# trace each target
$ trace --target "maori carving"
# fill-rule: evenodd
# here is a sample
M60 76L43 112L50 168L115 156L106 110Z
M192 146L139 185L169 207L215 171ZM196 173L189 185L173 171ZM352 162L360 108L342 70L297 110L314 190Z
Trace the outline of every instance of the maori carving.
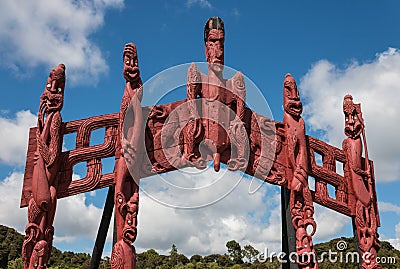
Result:
M254 175L257 177L270 183L282 186L287 186L287 180L285 174L285 169L283 165L283 161L281 159L283 154L281 154L282 148L282 134L276 134L277 123L266 117L255 114L256 120L252 129L259 129L259 137L254 137L250 136L251 140L252 152L260 153L254 162Z
M58 65L51 72L40 100L37 126L30 129L29 141L21 202L21 207L28 206L28 224L22 250L24 269L46 268L51 252L54 231L53 224L57 199L110 186L115 184L115 209L117 241L113 248L111 260L111 269L134 269L136 265L136 252L133 245L137 235L137 218L139 202L139 179L189 166L205 169L207 161L214 160L214 170L218 171L222 162L231 170L240 170L264 181L291 189L290 204L291 218L296 234L296 246L299 268L317 269L312 237L316 230L313 202L317 203L353 218L359 243L359 250L364 257L362 265L364 269L380 268L375 259L379 246L377 229L380 225L373 170L373 162L369 160L360 105L354 104L351 95L345 96L343 105L346 121L345 133L347 137L343 143L343 149L339 149L313 137L306 136L299 93L294 78L288 73L284 81L284 117L281 123L256 113L246 106L246 90L244 75L239 71L230 79L223 78L225 29L223 21L216 16L207 20L204 29L205 53L208 64L208 74L201 73L193 62L188 69L185 100L148 107L141 107L143 92L138 63L136 47L131 43L125 45L123 53L125 86L119 113L103 115L63 123L60 112L63 105L65 81L65 65ZM60 152L64 135L76 133L76 148ZM86 161L86 177L72 181L73 166ZM105 130L103 144L91 145L91 132L101 128ZM115 156L115 166L113 173L103 173L102 159ZM336 172L337 162L344 164L344 177ZM315 178L315 192L309 189L308 176ZM328 183L336 188L336 197L329 197ZM322 165L317 165L315 154L322 155ZM364 150L365 158L361 157Z
M223 78L225 29L222 19L218 17L213 17L207 20L204 29L204 38L206 59L208 63L208 75L199 72L194 63L192 63L188 70L187 91L187 101L189 104L189 113L193 113L183 133L185 144L185 156L191 161L195 160L194 165L200 167L204 167L204 156L198 156L194 153L198 150L201 141L209 140L202 144L203 151L212 153L214 161L214 167L215 171L219 171L220 167L221 157L229 148L229 143L233 148L235 153L227 163L230 170L246 170L248 163L249 145L248 136L243 122L245 115L245 87L243 75L239 72L232 78L228 80Z
M304 121L301 117L302 109L302 105L296 83L293 77L289 74L286 74L284 82L283 97L284 107L284 116L283 120L286 125L287 153L289 174L293 175L289 177L289 188L291 189L290 206L292 217L292 221L296 234L296 248L299 258L298 263L300 268L319 268L315 260L315 252L312 241L312 236L315 232L316 228L316 224L313 218L314 210L312 197L308 184L308 157ZM308 225L312 227L311 233L307 232Z
M45 269L51 252L54 230L53 224L56 208L57 197L56 182L62 143L61 128L62 120L60 111L63 105L65 82L65 66L61 64L52 69L46 83L44 91L40 98L40 105L38 113L38 122L36 132L36 150L34 156L34 162L31 191L32 189L32 195L29 201L28 210L28 223L25 230L26 233L22 249L22 253L24 261L24 269L29 269L38 268Z
M366 142L364 121L362 116L361 105L353 103L353 99L351 95L345 95L343 103L343 110L345 117L345 127L344 131L347 137L343 142L343 149L346 159L346 164L344 168L345 176L348 181L352 194L350 203L355 214L354 219L358 237L359 251L362 256L362 268L368 269L381 268L376 259L380 245L377 230L379 223L379 219L376 204L376 195L373 186L371 169L368 157L368 152ZM365 160L362 159L363 146L365 154Z
M191 162L200 169L204 169L206 166L205 162L200 156L196 156L195 151L195 144L200 142L202 132L204 133L198 108L199 102L197 101L198 97L201 97L201 75L194 63L192 63L189 68L188 72L187 81L187 105L189 114L188 121L184 129L184 139L186 146L184 149L184 156L187 160Z
M231 84L232 93L236 95L236 102L233 104L236 105L236 116L231 122L229 128L229 136L231 139L230 143L232 147L236 150L236 155L229 160L227 164L229 170L240 170L245 171L248 165L249 151L249 142L247 133L245 127L244 123L245 109L245 100L246 96L244 78L241 72L238 72L227 82L228 88Z
M142 97L142 83L139 70L136 46L133 43L125 44L123 55L124 67L123 74L126 81L124 93L122 99L119 117L119 137L118 144L116 148L115 181L115 210L117 234L117 242L113 248L111 260L111 268L131 269L135 268L136 255L134 247L132 245L136 238L137 217L139 198L139 191L140 169L142 160L142 144L144 138L142 134L144 129L141 101Z

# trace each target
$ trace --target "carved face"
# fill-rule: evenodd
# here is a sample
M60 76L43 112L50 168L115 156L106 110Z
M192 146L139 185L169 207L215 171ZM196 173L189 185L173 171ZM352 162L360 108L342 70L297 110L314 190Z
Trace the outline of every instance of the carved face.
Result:
M355 104L353 103L353 99L351 95L346 95L343 102L343 109L345 117L345 130L344 128L345 135L351 138L355 138L359 137L363 129L362 118L361 113L361 109L359 104Z
M127 211L125 219L125 222L123 230L123 239L126 243L131 244L135 241L137 233L137 229L136 226L137 222L138 204L133 200L136 200L136 197L132 197L130 201L127 204Z
M313 262L312 260L313 246L311 238L306 232L304 228L300 227L296 232L296 248L299 260L298 261L299 264L305 266Z
M124 67L123 72L124 78L129 82L136 82L140 79L140 74L138 66L138 60L137 56L136 47L131 43L125 46L123 59L124 63Z
M300 117L300 116L302 112L302 103L300 100L299 93L297 87L296 82L293 77L289 74L288 73L285 77L284 84L284 110L289 114L296 118Z
M46 113L51 112L58 111L62 110L64 93L65 83L65 67L62 63L56 67L52 69L48 78L46 84L44 92L41 97L41 108L42 112Z
M205 44L205 50L207 62L209 63L209 67L212 71L216 73L220 73L223 71L224 59L224 32L221 30L215 29L211 29L209 32L206 43Z

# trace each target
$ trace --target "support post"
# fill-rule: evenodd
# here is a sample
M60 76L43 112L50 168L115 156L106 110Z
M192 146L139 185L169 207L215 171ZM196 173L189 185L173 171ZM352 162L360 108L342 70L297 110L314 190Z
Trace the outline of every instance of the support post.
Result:
M282 252L285 253L285 258L287 261L287 263L282 263L282 269L298 269L297 263L292 263L288 260L290 253L296 253L295 245L296 247L296 236L295 231L293 225L291 221L290 204L290 190L285 187L281 187L281 207L282 229Z
M353 219L352 217L352 227L354 236L354 240L357 252L358 250L359 252L359 242L357 228L355 221L354 217ZM358 268L362 269L362 258L360 258L358 264Z
M114 206L114 186L110 186L108 191L104 208L102 217L97 235L95 243L93 250L89 268L92 269L98 269L103 251L111 219Z

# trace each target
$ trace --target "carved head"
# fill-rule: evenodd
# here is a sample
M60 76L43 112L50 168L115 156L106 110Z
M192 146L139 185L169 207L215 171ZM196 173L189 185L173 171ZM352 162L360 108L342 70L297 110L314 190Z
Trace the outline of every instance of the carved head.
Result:
M302 103L300 100L299 93L297 87L297 85L295 79L290 75L292 74L287 74L285 75L284 84L284 108L285 112L291 115L295 118L299 118L302 112Z
M344 128L345 135L351 138L355 138L359 137L363 129L364 124L363 121L361 110L361 105L359 104L354 104L353 101L353 97L349 94L348 94L344 97L343 104L343 110L345 117L345 130Z
M204 35L205 49L206 59L209 64L209 69L218 74L219 74L223 71L224 59L224 39L225 41L224 35L225 31L224 30L224 24L221 18L217 17L213 17L208 19L205 25L204 30Z
M298 255L298 259L297 261L299 265L306 266L314 263L313 249L313 245L312 241L311 236L307 234L306 230L302 227L299 227L296 231L296 251Z
M123 58L124 64L123 75L127 82L138 82L140 78L140 74L138 65L138 61L137 52L135 44L131 43L129 43L125 45L123 53Z
M123 231L123 239L126 243L131 244L135 241L137 234L137 229L136 227L137 223L138 205L138 195L136 192L130 199L127 203L126 210L125 221Z
M40 110L44 113L59 111L62 109L63 103L64 91L66 78L65 73L65 64L60 64L53 68L50 73L45 86L44 92L41 97L41 106Z

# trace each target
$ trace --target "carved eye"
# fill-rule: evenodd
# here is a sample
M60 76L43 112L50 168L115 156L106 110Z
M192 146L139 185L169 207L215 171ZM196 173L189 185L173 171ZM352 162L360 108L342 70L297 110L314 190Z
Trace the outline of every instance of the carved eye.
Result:
M49 82L46 86L47 88L51 88L51 84Z
M58 90L58 92L61 92L62 90L63 89L59 87Z
M126 60L125 63L126 64L128 65L130 62L129 60Z
M349 119L346 117L345 120L347 123Z
M353 116L353 120L356 120L356 116L354 114Z

